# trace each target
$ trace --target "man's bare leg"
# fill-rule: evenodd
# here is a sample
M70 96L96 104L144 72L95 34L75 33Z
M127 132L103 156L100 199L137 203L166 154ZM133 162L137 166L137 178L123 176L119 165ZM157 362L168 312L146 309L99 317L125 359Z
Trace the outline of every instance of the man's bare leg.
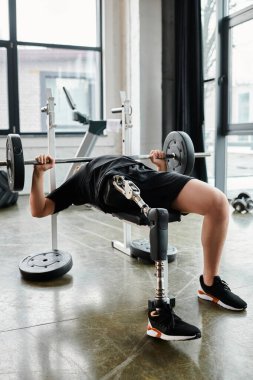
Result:
M209 286L212 285L214 276L218 275L221 257L223 248L227 233L229 217L229 204L225 195L219 190L205 183L195 179L193 179L186 184L172 205L173 208L183 212L200 214L204 216L201 238L203 248L204 260L203 276L205 284Z

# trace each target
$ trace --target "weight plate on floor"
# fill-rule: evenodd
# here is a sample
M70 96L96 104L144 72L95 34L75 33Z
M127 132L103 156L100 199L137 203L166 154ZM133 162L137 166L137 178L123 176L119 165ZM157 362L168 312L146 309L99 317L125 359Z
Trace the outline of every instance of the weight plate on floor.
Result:
M19 191L23 190L24 184L25 174L25 170L23 152L22 144L20 136L17 134L8 134L6 142L6 153L7 171L9 187L11 191Z
M150 245L149 240L145 239L136 239L138 240L133 240L130 245L130 251L131 257L135 258L139 258L145 261L152 262L153 264L153 261L150 256ZM167 253L167 259L168 263L172 262L176 259L177 249L176 247L169 245L168 244Z
M61 276L67 273L71 269L73 264L71 255L69 253L57 250L53 250L55 251L46 252L32 255L28 256L21 261L19 265L19 269L23 277L28 280L37 281L51 280Z
M231 204L236 211L240 213L244 211L248 212L247 211L247 204L245 200L243 199L236 199L234 200L233 200Z
M195 153L193 144L191 139L189 135L182 131L173 131L168 134L164 142L163 146L163 150L166 155L171 154L175 154L177 158L171 158L167 159L168 163L168 172L172 172L174 171L186 175L190 175L193 169L195 161Z
M253 200L251 199L247 199L247 210L250 211L253 209Z
M237 199L246 199L246 200L250 198L250 195L248 193L244 192L240 193L239 194L236 198Z

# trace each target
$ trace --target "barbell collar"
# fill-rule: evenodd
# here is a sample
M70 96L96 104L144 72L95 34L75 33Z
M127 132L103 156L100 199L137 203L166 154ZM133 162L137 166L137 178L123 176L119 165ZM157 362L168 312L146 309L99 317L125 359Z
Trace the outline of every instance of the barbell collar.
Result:
M111 113L122 113L122 107L118 108L113 108L111 109Z
M194 154L195 158L201 158L210 157L211 155L211 153L209 152L195 152Z

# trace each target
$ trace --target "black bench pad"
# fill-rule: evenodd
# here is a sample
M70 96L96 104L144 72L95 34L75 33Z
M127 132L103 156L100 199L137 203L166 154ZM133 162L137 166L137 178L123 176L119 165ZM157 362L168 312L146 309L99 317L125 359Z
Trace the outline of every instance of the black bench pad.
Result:
M147 217L141 212L128 213L124 212L119 212L121 213L112 213L112 216L119 218L119 219L139 225L149 225L149 221ZM174 210L169 212L169 222L181 221L181 213L178 211L174 211Z

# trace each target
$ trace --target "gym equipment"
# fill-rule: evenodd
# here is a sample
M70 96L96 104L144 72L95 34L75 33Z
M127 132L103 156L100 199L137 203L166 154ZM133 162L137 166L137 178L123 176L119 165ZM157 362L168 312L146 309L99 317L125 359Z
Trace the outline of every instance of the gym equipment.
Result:
M8 177L6 172L4 171L0 171L0 208L5 208L13 205L16 204L16 203L18 199L18 194L19 193L10 191L8 183Z
M190 175L193 169L195 160L195 156L194 147L191 139L189 135L182 131L178 132L174 131L169 133L165 139L163 146L163 151L165 152L168 163L168 167L170 168L170 171L175 171L183 174ZM196 157L198 156L196 153Z
M166 159L173 159L172 171L184 172L184 174L189 174L193 167L195 156L192 142L189 136L183 132L173 132L172 136L166 138L166 143L163 148L166 154ZM22 143L19 135L8 135L6 147L7 149L5 162L0 162L0 166L7 166L8 172L9 182L15 191L19 191L23 189L25 175L24 170L25 165L38 165L37 161L24 161L23 154ZM50 93L48 97L47 106L42 108L42 112L47 112L49 119L49 130L48 134L49 146L49 153L55 158L55 146L54 142L55 138L54 107L54 99ZM126 133L125 128L129 131L131 124L131 107L129 101L125 100L123 110L121 109L125 126L124 131L123 141L125 142ZM57 251L57 232L56 215L51 216L52 222L52 250L51 255ZM77 157L69 159L57 159L56 163L90 162L93 159L89 157ZM55 170L50 170L50 176L51 192L55 187ZM37 268L30 266L29 274L31 270L33 280L41 278L37 271L30 268ZM132 156L137 159L144 159L149 158L149 155L144 155L140 156ZM196 157L205 157L211 155L207 153L196 154ZM132 215L130 219L138 220L138 215ZM20 265L20 271L25 277L24 271ZM72 264L66 268L67 272L71 268ZM28 260L30 264L30 256L29 259L24 259L24 264ZM129 221L126 216L121 219ZM177 218L169 221L180 220L177 215ZM127 154L126 148L122 154ZM16 170L20 166L22 170ZM121 218L121 215L114 215ZM50 268L45 272L50 272ZM150 253L151 261L153 259ZM145 221L144 225L148 224ZM65 270L61 273L66 273Z
M116 216L122 220L123 224L123 241L113 240L112 243L112 247L123 253L135 258L139 258L147 262L153 262L150 255L150 245L149 240L144 239L140 239L132 241L131 235L132 227L131 222L141 225L143 224L142 220L144 215L130 215L126 213L121 213L121 215L117 214ZM122 153L125 155L131 156L132 152L132 108L130 100L127 97L125 92L121 90L120 95L122 107L118 108L113 108L111 113L121 113L121 128L122 134L121 138L122 142ZM168 245L167 252L167 257L169 263L175 260L177 251L176 247ZM166 142L167 145L164 144L164 149L170 148L170 142Z
M84 125L88 125L88 127L77 151L75 157L89 156L97 140L98 136L104 136L104 132L107 126L107 122L102 120L96 121L89 120L88 116L83 114L76 110L76 107L70 94L66 87L63 87L63 90L66 96L69 105L73 112L73 120L80 123ZM75 171L78 164L73 162L65 178L65 182L71 175L73 175Z
M58 250L54 250L48 252L36 254L28 256L21 261L19 265L19 268L22 275L26 280L35 281L39 281L52 280L57 278L67 273L71 269L73 264L71 255L69 253Z
M133 126L132 121L132 108L130 100L127 96L125 91L120 91L121 107L115 108L110 111L114 114L119 113L121 114L121 136L122 154L129 156L132 154L132 130ZM125 254L130 255L130 250L129 248L131 240L132 225L123 220L123 242L116 240L112 240L112 247Z
M163 145L163 150L166 154L167 158L169 171L175 171L179 173L188 174L192 172L194 165L195 160L195 156L194 147L189 135L184 132L173 131L167 135ZM150 261L150 242L145 239L139 239L131 241L130 246L130 255L133 257L137 257L143 260ZM175 260L177 252L177 248L168 244L167 249L167 259L168 263L172 262ZM181 157L178 159L172 158L173 154L176 157Z
M241 213L245 212L246 213L252 210L253 208L253 201L248 193L244 192L240 193L239 193L237 197L234 198L231 202L232 207L238 212Z
M210 156L210 153L194 153L193 143L190 138L186 133L173 131L166 138L163 148L166 155L166 160L168 160L168 171L176 171L183 174L189 175L193 168L195 158ZM37 160L30 160L24 161L22 144L20 136L16 134L10 134L7 136L6 149L6 161L0 161L0 166L6 166L7 170L9 186L11 191L20 191L24 188L25 171L24 169L25 165L38 165ZM88 157L74 157L72 158L59 158L55 160L56 164L64 163L85 162L89 162L94 158ZM150 155L136 155L131 157L141 160L150 158Z
M51 280L63 275L71 269L73 264L71 256L69 253L58 250L57 232L57 214L53 214L51 217L51 234L52 250L48 252L45 252L28 256L20 262L19 269L22 276L27 280L38 281ZM9 182L16 190L16 185L22 189L24 182L24 164L22 156L23 156L23 152L21 140L19 136L15 135L13 139L9 135L7 138L8 151L7 156L9 159L8 163L9 171ZM41 108L41 112L46 112L48 116L48 131L47 135L48 139L48 153L55 157L55 126L54 99L51 90L47 88L47 105ZM56 187L56 183L55 168L50 170L50 190L53 191ZM19 174L18 167L21 170Z
M88 116L83 114L76 110L76 106L69 92L66 87L63 86L63 90L66 96L67 101L69 105L73 112L73 120L78 122L82 124L87 124L89 123L89 119Z
M11 191L18 191L24 188L24 184L25 170L22 143L20 137L17 135L8 135L6 143L6 150L7 172L9 187Z

